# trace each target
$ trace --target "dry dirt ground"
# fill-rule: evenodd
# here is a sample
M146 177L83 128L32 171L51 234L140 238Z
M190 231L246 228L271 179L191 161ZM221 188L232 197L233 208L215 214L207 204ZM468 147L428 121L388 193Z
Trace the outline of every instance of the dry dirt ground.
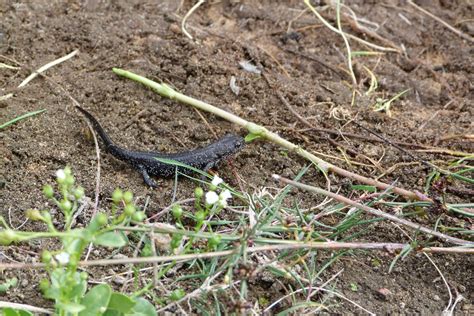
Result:
M24 211L30 208L45 208L47 204L41 193L41 186L52 181L56 170L69 164L90 197L95 193L96 157L94 146L85 136L86 124L62 89L39 76L22 89L15 88L31 71L76 49L80 50L78 55L46 72L50 79L59 84L83 106L96 116L117 143L132 149L174 152L203 145L228 132L244 134L239 128L212 115L200 113L188 106L163 98L135 83L116 76L110 68L120 67L171 85L183 93L216 105L247 119L261 124L309 150L331 156L323 158L342 167L370 177L382 176L383 181L422 192L431 169L419 161L423 159L445 166L458 158L444 153L423 153L408 145L403 152L386 143L339 135L337 131L373 137L352 120L394 141L437 147L462 152L473 152L473 142L462 135L473 134L473 42L460 37L404 1L346 1L350 8L387 42L353 30L347 17L342 20L345 30L378 45L387 46L389 41L406 52L354 57L353 64L360 92L352 106L351 80L347 73L346 50L342 38L322 25L301 1L208 1L189 18L187 28L196 41L189 40L180 30L181 18L193 6L193 1L10 1L0 0L0 61L11 65L22 64L19 70L0 69L0 94L14 93L14 97L0 103L0 123L32 110L47 109L43 113L0 131L0 212L15 228L24 221ZM393 254L375 252L358 253L343 257L324 272L324 280L343 268L335 290L377 314L438 314L448 305L449 295L440 275L424 255L412 255L400 262L392 273L387 273ZM306 162L270 143L256 142L250 144L228 164L222 166L220 173L231 185L241 184L244 190L276 186L269 175L277 173L293 178ZM141 197L149 197L148 214L154 214L170 204L174 180L159 179L160 187L154 190L146 187L140 174L102 151L100 202L107 205L106 199L116 187L128 188ZM455 307L459 315L474 314L474 257L465 255L432 255L454 295L460 294L466 298ZM474 30L472 1L420 0L418 4L473 38ZM43 275L35 271L5 271L2 278L18 276L19 286L3 296L3 300L50 307L38 292L37 282ZM32 261L44 247L54 247L54 241L40 241L2 248L2 261ZM391 224L372 224L359 240L405 242L407 237ZM250 302L271 302L287 293L281 285L255 280L250 288ZM446 198L451 202L472 202L472 188L451 181L447 186ZM406 89L411 90L392 104L391 114L372 111L377 98L389 98ZM472 229L472 220L446 213L441 217L444 224ZM280 101L279 92L298 114L318 128L333 130L336 134L309 129ZM350 180L331 176L332 189L351 196ZM345 314L356 311L352 305L336 299L329 308L329 312ZM195 187L191 181L184 180L178 185L177 198L187 198ZM378 79L377 93L365 96L371 77L364 67L371 69ZM304 177L307 182L324 186L324 178L313 169ZM238 64L245 60L258 66L262 75L245 71ZM322 200L299 192L295 197L310 206ZM105 267L91 271L97 281L114 270ZM229 87L230 76L235 77L241 93L235 95ZM432 228L440 214L418 219ZM373 50L351 40L352 51ZM324 10L323 15L335 24L335 10ZM22 230L43 229L28 222ZM289 301L284 302L272 312L288 307ZM367 158L378 162L380 169L375 168ZM345 161L344 154L350 161L365 164L360 166ZM380 295L380 289L388 289L390 294Z

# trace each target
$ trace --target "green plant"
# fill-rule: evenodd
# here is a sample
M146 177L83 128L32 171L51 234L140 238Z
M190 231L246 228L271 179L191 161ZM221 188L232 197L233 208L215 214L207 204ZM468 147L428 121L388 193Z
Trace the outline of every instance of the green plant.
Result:
M377 98L376 103L373 107L374 108L373 110L377 112L384 111L390 118L391 116L391 110L390 110L392 102L393 102L398 99L410 90L411 89L407 89L397 94L393 97L389 99Z
M55 204L61 211L64 218L64 231L59 231L53 223L51 214L49 210L27 210L27 218L45 223L47 227L47 232L30 232L16 231L8 227L5 221L1 220L6 229L0 232L0 244L7 245L16 242L42 238L56 237L61 241L62 247L55 251L44 250L41 259L49 276L40 282L40 288L44 296L49 299L54 300L55 314L60 315L157 315L153 305L144 299L114 292L110 286L106 284L97 285L88 290L87 285L88 274L78 270L81 258L89 244L112 248L124 247L129 241L124 232L114 230L118 226L128 226L132 223L142 222L145 218L144 213L138 210L133 201L133 194L128 191L124 193L117 188L112 197L113 201L112 213L110 217L103 213L97 213L92 219L88 225L82 228L73 228L74 216L78 209L78 205L84 196L84 188L75 185L75 179L70 168L66 167L56 173L57 191L50 185L44 185L43 190L44 196Z

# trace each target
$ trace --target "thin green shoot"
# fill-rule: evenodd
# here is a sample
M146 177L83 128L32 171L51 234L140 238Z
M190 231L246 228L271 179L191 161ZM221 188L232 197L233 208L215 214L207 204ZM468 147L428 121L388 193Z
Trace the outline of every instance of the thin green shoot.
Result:
M0 130L9 126L17 122L32 116L34 116L46 111L46 109L41 109L43 110L39 110L27 113L17 117L7 122L0 125Z
M436 181L440 176L440 172L436 170L433 170L427 177L425 186L424 187L424 193L427 195L434 181Z
M207 178L213 178L209 174L201 170L191 166L175 160L166 158L156 157L155 158L156 160L163 163L176 166L179 167L190 170Z
M409 244L405 246L405 247L392 261L389 267L389 273L393 271L393 269L398 261L399 260L401 259L402 260L415 249L414 248L412 245Z
M474 179L472 178L467 177L460 175L466 173L470 173L474 171L474 167L469 167L464 169L463 169L455 173L452 173L449 175L456 179L466 182L470 184L474 184Z
M353 190L357 190L362 191L373 193L377 191L376 187L375 186L361 185L351 185L351 189Z
M393 97L392 98L387 100L385 99L377 99L377 101L375 105L374 106L374 111L378 112L380 111L384 111L390 117L392 116L390 108L391 108L392 101L393 102L398 99L406 93L412 89L407 89L397 94Z

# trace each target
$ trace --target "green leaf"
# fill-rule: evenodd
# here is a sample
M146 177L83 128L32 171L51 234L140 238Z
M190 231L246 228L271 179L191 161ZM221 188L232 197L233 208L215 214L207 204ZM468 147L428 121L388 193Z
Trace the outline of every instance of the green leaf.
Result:
M105 284L101 284L94 287L86 294L81 303L85 306L85 309L79 313L79 316L96 315L102 315L106 311L112 294L112 290L109 285Z
M65 237L63 240L64 247L64 251L71 255L74 254L78 253L82 253L82 251L84 247L84 243L83 239L74 236L72 237ZM85 234L80 237L82 237L86 238Z
M0 293L2 293L6 292L12 287L16 286L18 281L19 280L15 277L8 279L2 284L0 284Z
M351 187L353 190L357 190L371 192L376 192L377 190L378 189L374 186L366 185L352 185Z
M106 247L116 248L125 246L127 243L127 241L122 234L115 232L106 232L95 237L94 241L92 242L96 245L98 245Z
M4 308L0 310L0 315L7 316L33 316L33 314L28 311L15 309L11 308Z
M245 136L245 142L248 143L254 140L263 137L261 136L263 135L250 133Z
M172 291L170 295L170 299L173 301L177 301L184 297L186 294L184 290L182 289L177 289L173 291Z
M351 281L350 286L351 291L356 292L358 292L358 287L356 283L352 282Z
M75 272L78 274L75 277L77 281L76 285L73 286L70 292L70 296L73 297L83 297L86 292L87 288L87 280L82 279L79 277L79 273Z
M148 301L146 299L142 298L138 298L137 300L136 298L136 303L131 312L126 314L126 315L135 316L156 316L157 314L155 307Z
M64 312L72 314L76 314L84 310L85 308L85 306L80 304L69 302L65 303L59 302L58 301L55 305L56 308Z
M128 313L135 305L136 304L134 300L125 295L120 293L114 292L111 296L108 306L109 311L110 310L114 310L123 313Z

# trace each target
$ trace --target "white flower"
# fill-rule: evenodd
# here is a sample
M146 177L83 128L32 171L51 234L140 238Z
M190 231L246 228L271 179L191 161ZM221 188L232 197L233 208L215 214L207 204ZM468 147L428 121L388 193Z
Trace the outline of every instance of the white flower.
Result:
M225 201L233 197L232 196L232 195L230 191L226 189L227 190L222 191L219 196L219 197L221 200L225 200Z
M219 205L223 208L227 207L227 200L231 198L232 196L229 190L225 189L227 190L222 191L219 196Z
M70 255L66 252L61 252L55 256L56 260L62 265L65 265L69 263Z
M219 176L215 175L211 183L212 185L217 187L219 184L223 183L223 178L222 180Z
M219 197L216 192L212 191L210 191L205 194L206 202L207 204L212 205L216 203L219 199Z
M224 200L220 199L218 203L221 208L226 208L228 205L226 200Z
M58 180L65 180L66 176L66 174L64 170L63 169L59 169L58 171L57 169L56 176Z

